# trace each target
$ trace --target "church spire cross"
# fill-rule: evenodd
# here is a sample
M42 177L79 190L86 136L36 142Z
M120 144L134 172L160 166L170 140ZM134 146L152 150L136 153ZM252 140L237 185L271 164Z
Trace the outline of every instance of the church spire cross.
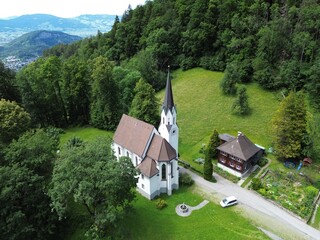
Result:
M163 107L165 111L169 110L172 111L172 109L174 106L174 102L173 98L171 82L170 77L170 66L168 66L168 72L166 86L165 96L163 104Z

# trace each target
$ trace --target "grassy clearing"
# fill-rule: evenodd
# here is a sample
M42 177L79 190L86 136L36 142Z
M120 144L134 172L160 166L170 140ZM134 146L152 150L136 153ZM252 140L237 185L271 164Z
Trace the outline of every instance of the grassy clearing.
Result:
M184 203L191 206L195 206L202 202L203 198L186 188L181 188L169 197L165 195L161 197L167 201L168 206L162 210L156 209L156 200L150 201L138 195L134 205L134 211L125 219L125 224L127 231L126 239L178 239L265 239L269 239L261 232L256 228L247 220L235 212L238 207L224 209L210 201L206 206L199 210L193 211L189 217L181 217L176 214L175 207L179 204Z
M220 82L223 76L223 73L209 71L199 68L186 71L177 70L173 75L172 85L174 94L174 98L178 113L177 118L180 130L179 149L181 159L186 160L196 168L202 169L202 167L192 161L200 156L199 151L203 143L206 145L212 132L215 128L220 133L228 133L236 136L238 131L241 131L249 137L253 142L261 145L267 148L271 146L270 127L270 121L274 111L278 108L279 102L275 94L262 89L256 84L252 84L246 85L247 91L249 98L249 104L251 108L251 114L244 117L232 114L231 107L235 99L234 97L223 95L220 88ZM162 100L164 96L164 90L157 95Z
M76 127L70 128L65 130L65 133L61 135L60 144L61 146L65 145L70 138L74 137L78 137L85 141L90 141L100 136L107 136L111 137L113 136L113 132L111 132L95 128L88 126L84 127Z

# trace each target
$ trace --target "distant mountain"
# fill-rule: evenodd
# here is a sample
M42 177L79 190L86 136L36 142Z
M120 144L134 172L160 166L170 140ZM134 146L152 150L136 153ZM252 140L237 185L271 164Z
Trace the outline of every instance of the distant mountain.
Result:
M0 59L9 56L14 56L18 58L24 59L29 58L35 58L41 55L44 50L53 46L60 44L67 44L81 39L81 37L67 34L62 32L57 31L37 30L39 31L34 31L23 35L0 48Z
M73 35L84 37L95 35L97 34L98 30L102 32L106 32L110 30L113 24L115 19L115 15L83 15L73 18L62 18L51 15L45 14L32 14L30 15L23 15L18 17L7 19L0 19L0 46L5 44L22 35L29 32L40 30L61 31Z

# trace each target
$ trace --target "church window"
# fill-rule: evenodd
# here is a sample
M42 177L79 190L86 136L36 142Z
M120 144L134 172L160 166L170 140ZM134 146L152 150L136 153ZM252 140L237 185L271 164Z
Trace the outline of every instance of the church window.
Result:
M165 118L163 116L163 125L165 122Z
M129 157L129 152L127 150L127 157Z
M144 184L140 185L142 186L142 189L144 189Z
M173 119L173 124L175 124L175 116Z
M119 146L118 149L118 154L121 155L121 150Z
M162 180L166 180L166 166L164 163L162 166Z
M144 179L144 175L142 174L141 173L141 178Z
M136 167L138 164L138 160L137 156L135 157Z
M173 162L171 162L170 166L171 164L171 178L175 177L173 175Z

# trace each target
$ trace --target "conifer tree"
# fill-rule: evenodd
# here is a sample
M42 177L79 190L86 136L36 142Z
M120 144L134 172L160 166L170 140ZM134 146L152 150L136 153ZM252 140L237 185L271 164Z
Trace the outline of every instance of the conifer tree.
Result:
M293 159L301 157L305 146L305 142L304 141L307 137L307 130L306 107L304 98L304 94L301 92L296 93L291 91L288 96L282 101L279 108L274 115L272 119L273 135L274 148L275 148L277 154L280 159L288 159L293 158Z
M204 172L204 177L206 180L210 180L212 179L213 167L212 160L216 157L217 153L217 149L216 149L220 144L219 136L217 130L215 129L211 136L207 147L205 153Z
M232 110L237 113L241 115L245 115L248 114L250 109L249 108L248 97L247 92L245 87L240 87L238 91L237 97L234 103L233 102Z

